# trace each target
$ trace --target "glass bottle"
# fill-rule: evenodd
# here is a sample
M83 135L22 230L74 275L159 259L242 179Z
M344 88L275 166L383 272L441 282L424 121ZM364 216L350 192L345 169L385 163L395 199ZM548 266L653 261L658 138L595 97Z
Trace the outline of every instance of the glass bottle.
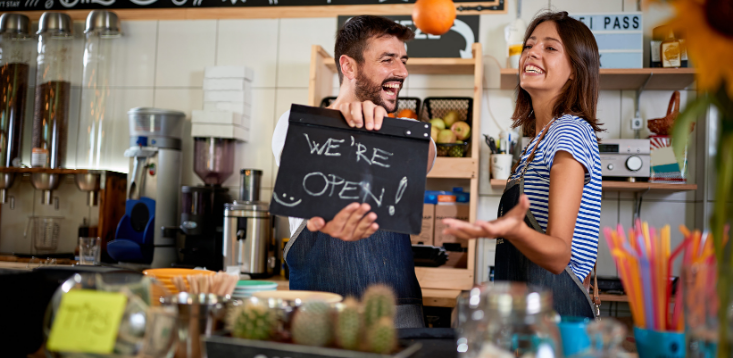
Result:
M113 155L123 156L123 152L113 154L109 138L112 134L114 99L110 92L111 80L115 76L118 40L121 36L120 25L117 15L113 12L104 10L95 10L90 12L86 20L85 43L83 61L83 75L78 142L76 156L76 169L111 169Z
M668 30L666 25L662 25L654 28L652 32L652 38L650 41L650 67L655 68L662 67L661 56L661 44Z
M73 58L73 47L72 22L70 16L62 13L46 12L39 19L37 69L32 142L31 166L56 169L65 167L69 115L71 66Z
M662 42L660 46L660 52L662 64L662 67L667 68L679 68L681 65L681 48L680 43L675 37L674 33L671 30L667 32L666 38Z

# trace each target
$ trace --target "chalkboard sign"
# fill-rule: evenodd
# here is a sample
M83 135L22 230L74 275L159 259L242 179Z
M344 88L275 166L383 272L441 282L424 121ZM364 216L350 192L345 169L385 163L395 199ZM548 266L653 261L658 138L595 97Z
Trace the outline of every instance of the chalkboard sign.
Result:
M56 10L124 9L161 8L236 7L273 7L296 6L320 6L343 5L386 5L415 3L416 0L189 0L57 0L0 0L0 9L7 11ZM453 0L456 4L468 7L486 2L486 0ZM484 10L504 11L504 0L500 0L496 5L483 6Z
M380 229L409 234L419 234L421 228L423 201L426 180L427 164L430 141L430 125L422 122L385 118L380 131L371 131L349 127L339 111L293 104L290 112L289 125L270 206L270 213L278 215L304 218L321 217L328 221L351 202L369 203L376 215Z

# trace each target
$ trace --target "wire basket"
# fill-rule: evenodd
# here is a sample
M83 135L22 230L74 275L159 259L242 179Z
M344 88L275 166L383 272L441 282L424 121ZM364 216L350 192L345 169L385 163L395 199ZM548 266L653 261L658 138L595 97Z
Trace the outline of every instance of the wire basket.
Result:
M437 157L465 157L468 152L468 143L464 142L462 143L436 143L437 153Z
M466 122L472 126L473 99L468 97L430 97L424 99L423 105L420 114L420 120L426 122L433 118L443 118L449 111L455 111L459 114L459 119Z
M397 109L393 113L398 113L402 110L406 109L410 109L416 113L419 113L421 102L420 98L414 97L399 97L397 100ZM331 105L335 101L337 97L325 97L321 102L320 107L327 107Z

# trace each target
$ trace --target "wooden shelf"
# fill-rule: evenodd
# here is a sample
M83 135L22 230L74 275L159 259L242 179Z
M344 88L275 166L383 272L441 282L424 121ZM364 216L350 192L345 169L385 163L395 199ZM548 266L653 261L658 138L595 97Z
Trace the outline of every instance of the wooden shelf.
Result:
M697 184L679 184L659 183L637 182L609 181L602 181L602 190L607 191L630 192L639 192L649 190L654 191L677 192L697 190ZM491 179L490 183L493 188L503 188L506 184L506 180L496 179Z
M687 87L694 82L695 68L637 68L635 69L600 69L600 78L601 90L635 90L641 88L645 81L651 76L649 83L643 88L647 90L679 90ZM518 83L518 70L505 68L501 70L501 89L515 89Z
M452 268L443 268L439 267L435 268L429 267L415 267L415 273L422 289L448 289L457 290L470 289L474 283L473 270Z
M89 172L89 170L81 169L61 169L39 168L30 168L8 167L0 168L0 173L35 173L58 174L64 175L69 174L85 174Z
M447 58L410 58L407 63L407 69L410 74L434 74L453 75L460 74L469 75L474 74L475 66L475 61L473 58L469 59ZM330 56L326 61L326 65L332 72L336 73L336 66L334 61Z
M476 168L476 160L472 158L459 158L437 157L434 165L427 177L430 178L442 178L473 179L477 177Z

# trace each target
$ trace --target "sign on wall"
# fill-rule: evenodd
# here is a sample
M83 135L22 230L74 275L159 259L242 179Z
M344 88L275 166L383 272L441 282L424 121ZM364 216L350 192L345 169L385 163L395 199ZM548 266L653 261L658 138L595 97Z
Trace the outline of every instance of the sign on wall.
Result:
M407 4L414 4L416 0L0 0L0 10L23 11L46 10L60 10L123 9L156 8L195 8L200 7L204 8L217 7L274 7L297 6L321 6L344 5L374 5ZM479 4L486 4L487 0L453 0L457 5L472 6ZM487 10L504 10L504 0L498 0L494 6L482 6Z
M638 12L626 13L572 14L570 16L584 23L593 32L599 49L601 68L643 68L643 37L642 14Z
M472 44L478 41L479 15L457 16L453 26L447 33L439 36L426 34L417 29L412 20L411 16L393 16L387 15L386 17L412 29L415 33L415 39L407 43L407 53L410 58L473 58L471 50ZM338 28L340 28L352 16L338 16Z

